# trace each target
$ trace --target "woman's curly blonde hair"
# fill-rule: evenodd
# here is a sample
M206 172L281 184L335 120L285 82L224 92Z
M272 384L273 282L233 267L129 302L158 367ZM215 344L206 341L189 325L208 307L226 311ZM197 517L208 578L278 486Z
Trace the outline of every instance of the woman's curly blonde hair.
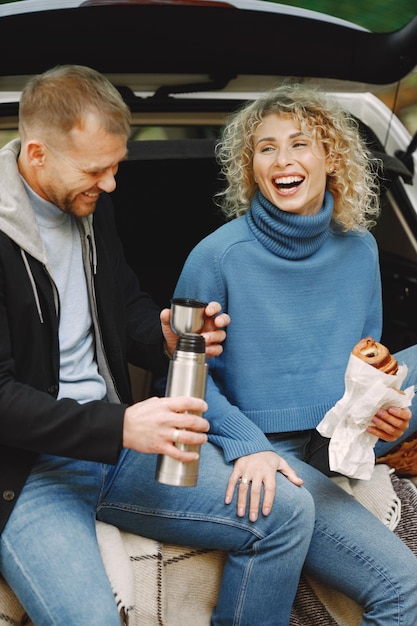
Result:
M325 147L328 162L333 170L327 177L327 189L332 193L334 200L333 221L345 232L359 227L372 228L379 213L379 189L377 172L381 162L372 156L360 134L358 124L334 99L324 94L315 87L289 82L281 85L253 101L247 103L229 118L216 149L216 156L221 169L221 175L226 181L226 187L215 195L215 200L228 220L246 213L258 188L253 175L254 135L265 116L274 113L291 117L299 126L301 131Z

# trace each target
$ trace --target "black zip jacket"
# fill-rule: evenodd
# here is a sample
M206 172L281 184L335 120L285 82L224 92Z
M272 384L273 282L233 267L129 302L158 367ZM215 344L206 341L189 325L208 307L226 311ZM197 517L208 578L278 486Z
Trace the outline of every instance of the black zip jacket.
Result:
M97 401L81 404L71 399L56 400L59 388L59 346L58 337L59 299L50 275L34 216L16 167L19 142L13 141L0 151L0 171L3 175L0 184L0 511L0 532L4 526L38 454L45 453L112 464L116 463L122 447L123 416L126 406L132 402L128 362L153 372L157 376L165 375L168 361L164 354L158 307L146 293L141 290L136 276L127 264L115 226L112 203L108 195L102 194L93 215L79 222L85 222L80 230L86 252L85 259L91 279L92 316L95 321L97 350L101 357L100 370L107 383L111 402Z

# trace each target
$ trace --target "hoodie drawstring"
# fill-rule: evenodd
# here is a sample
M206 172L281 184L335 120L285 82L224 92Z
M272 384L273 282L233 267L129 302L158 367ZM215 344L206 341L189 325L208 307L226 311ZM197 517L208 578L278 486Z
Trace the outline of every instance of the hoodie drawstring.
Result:
M22 249L20 249L21 254L32 288L41 324L44 323L42 312L40 304L40 301L36 285L25 251Z

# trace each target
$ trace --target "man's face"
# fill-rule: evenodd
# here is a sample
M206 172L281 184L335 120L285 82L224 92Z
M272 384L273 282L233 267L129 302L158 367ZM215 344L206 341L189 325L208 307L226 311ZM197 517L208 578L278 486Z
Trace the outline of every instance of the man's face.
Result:
M42 166L33 169L34 175L32 180L28 181L36 192L41 196L54 204L64 212L79 217L85 217L94 211L99 196L102 191L109 192L113 191L116 185L115 178L120 162L126 159L126 137L105 132L97 119L92 113L85 118L83 127L77 127L71 130L65 137L41 142L38 146L42 153Z

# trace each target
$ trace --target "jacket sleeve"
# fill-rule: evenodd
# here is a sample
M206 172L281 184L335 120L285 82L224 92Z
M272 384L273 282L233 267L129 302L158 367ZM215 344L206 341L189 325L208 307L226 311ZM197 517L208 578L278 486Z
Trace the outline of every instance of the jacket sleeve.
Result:
M56 400L58 387L57 374L52 366L53 360L52 350L54 329L45 329L36 316L27 316L26 328L21 328L20 336L10 318L13 312L9 306L4 269L0 263L0 445L30 452L43 453L115 464L122 447L122 433L125 405L99 401L82 404L67 398ZM23 297L27 292L22 282L19 286ZM46 341L46 335L50 335L51 341ZM33 338L29 344L28 336Z

